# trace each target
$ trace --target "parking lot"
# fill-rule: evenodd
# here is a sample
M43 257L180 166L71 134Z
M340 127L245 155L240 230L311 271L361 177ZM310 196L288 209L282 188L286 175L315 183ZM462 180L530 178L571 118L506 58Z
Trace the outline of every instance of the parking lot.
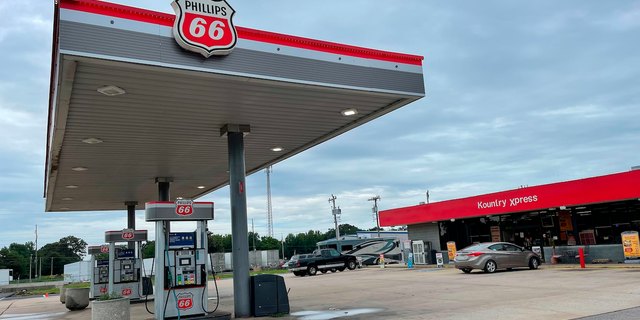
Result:
M572 319L640 306L640 268L568 269L542 267L538 270L497 271L494 275L477 272L466 274L451 268L441 269L369 268L311 277L296 277L291 274L284 275L290 292L292 314L285 319L476 319ZM21 299L8 298L0 301L0 319L89 319L91 310L68 312L55 296ZM218 282L221 296L220 310L233 312L232 280L224 279ZM131 309L132 319L152 319L142 304L134 304ZM209 300L210 311L215 307L215 300ZM210 296L216 294L211 285ZM601 316L596 319L605 319L609 316ZM615 319L626 319L623 315Z

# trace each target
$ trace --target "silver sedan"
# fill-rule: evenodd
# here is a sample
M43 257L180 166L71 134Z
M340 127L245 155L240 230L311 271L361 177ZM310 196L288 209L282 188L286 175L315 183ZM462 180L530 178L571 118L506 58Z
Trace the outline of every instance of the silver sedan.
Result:
M491 243L484 243L472 245L456 252L454 261L455 267L466 273L470 273L473 269L483 270L488 273L492 273L499 269L505 269L509 270L513 268L523 267L527 267L531 269L537 269L540 264L540 257L534 252L515 245L510 243L500 242L495 242Z

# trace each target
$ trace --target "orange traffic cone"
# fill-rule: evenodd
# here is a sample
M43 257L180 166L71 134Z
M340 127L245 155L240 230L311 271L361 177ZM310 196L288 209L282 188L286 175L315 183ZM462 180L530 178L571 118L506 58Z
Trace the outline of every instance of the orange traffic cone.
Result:
M49 297L49 294L47 293L45 293L45 297Z
M221 279L218 277L217 276L216 281L219 281Z

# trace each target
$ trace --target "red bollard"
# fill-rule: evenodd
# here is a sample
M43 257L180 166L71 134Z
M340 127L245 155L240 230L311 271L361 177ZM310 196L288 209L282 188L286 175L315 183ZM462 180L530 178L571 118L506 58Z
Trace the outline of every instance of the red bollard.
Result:
M585 268L584 251L581 247L579 250L579 254L580 260L581 268Z

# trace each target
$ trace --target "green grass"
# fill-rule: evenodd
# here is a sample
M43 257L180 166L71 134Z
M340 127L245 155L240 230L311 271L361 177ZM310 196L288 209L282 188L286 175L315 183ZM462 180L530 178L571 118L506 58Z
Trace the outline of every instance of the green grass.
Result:
M59 294L60 292L59 288L51 288L49 289L42 289L30 290L16 293L17 296L23 296L40 295L44 295L45 293L54 294Z
M261 274L279 274L288 273L289 271L285 269L281 269L279 270L272 270L260 271L256 271L250 272L250 275ZM226 274L220 274L216 275L221 279L228 278L232 278L234 274L230 273ZM208 278L210 280L214 279L212 275L211 274Z
M64 288L85 288L90 287L90 283L88 282L84 282L86 283L73 283L65 285Z
M284 313L279 313L275 314L269 315L269 317L284 317L288 315Z

